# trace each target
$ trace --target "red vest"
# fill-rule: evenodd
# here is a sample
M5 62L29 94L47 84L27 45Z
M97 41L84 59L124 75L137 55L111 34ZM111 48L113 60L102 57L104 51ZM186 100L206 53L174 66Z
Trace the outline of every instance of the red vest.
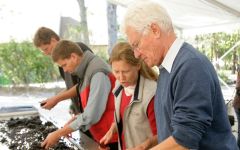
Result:
M112 92L109 93L109 94L106 108L99 122L98 122L90 127L92 128L89 129L94 139L98 142L99 142L101 138L105 135L110 128L112 124L114 121L114 113L115 109L114 104L114 96ZM89 85L80 93L81 99L81 101L83 109L86 107L88 99L90 89L90 85ZM108 76L110 80L111 84L111 92L114 87L115 85L115 80L116 80L112 73L109 73ZM115 133L110 143L116 142L118 141L118 137Z

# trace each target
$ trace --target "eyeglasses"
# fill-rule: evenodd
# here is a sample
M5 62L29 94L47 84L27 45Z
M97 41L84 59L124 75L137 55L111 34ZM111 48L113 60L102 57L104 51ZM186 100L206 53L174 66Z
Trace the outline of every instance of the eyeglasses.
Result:
M133 51L135 51L139 50L139 46L141 43L142 37L145 30L145 26L140 33L140 36L138 40L136 41L138 42L133 43L132 46L131 46Z

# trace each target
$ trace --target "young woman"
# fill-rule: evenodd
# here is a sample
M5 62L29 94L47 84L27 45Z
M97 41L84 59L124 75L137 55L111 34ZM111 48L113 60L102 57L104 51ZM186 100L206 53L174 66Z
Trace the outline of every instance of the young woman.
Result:
M117 80L114 88L113 93L115 97L115 121L109 130L106 134L100 141L101 145L106 145L113 137L114 133L118 133L119 149L125 149L141 147L143 149L147 149L157 144L156 127L153 102L154 96L156 90L156 86L157 74L142 61L134 57L134 53L130 45L127 42L117 43L113 49L110 58L110 63L112 67L112 71Z

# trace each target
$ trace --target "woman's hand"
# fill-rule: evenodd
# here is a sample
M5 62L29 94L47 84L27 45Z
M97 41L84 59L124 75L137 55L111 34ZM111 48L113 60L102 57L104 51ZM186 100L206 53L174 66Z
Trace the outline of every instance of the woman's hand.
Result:
M117 124L113 123L108 131L100 140L99 150L109 150L110 149L107 145L111 140L113 136L113 134L116 132L117 128L116 130L116 125Z
M113 130L112 132L111 127L106 134L101 138L100 143L100 147L105 147L111 140L113 136Z

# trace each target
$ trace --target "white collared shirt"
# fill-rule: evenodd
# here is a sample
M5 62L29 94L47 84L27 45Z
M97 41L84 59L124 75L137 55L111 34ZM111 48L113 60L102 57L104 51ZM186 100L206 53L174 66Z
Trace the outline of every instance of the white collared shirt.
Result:
M173 43L167 53L162 63L159 68L164 67L170 74L172 66L176 56L179 51L181 47L184 42L184 40L182 39L177 38Z
M128 96L130 96L134 95L134 93L136 85L132 86L124 87L125 94Z

